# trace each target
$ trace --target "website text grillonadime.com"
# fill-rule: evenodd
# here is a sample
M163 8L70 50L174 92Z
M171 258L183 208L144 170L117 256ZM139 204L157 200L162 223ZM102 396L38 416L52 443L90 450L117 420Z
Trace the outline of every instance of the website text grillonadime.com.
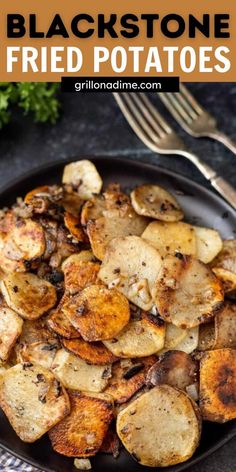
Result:
M127 81L119 79L113 82L109 81L110 80L101 82L94 80L83 80L75 82L74 86L76 92L87 91L119 91L117 92L124 91L162 91L162 82L141 82L139 83L135 81Z

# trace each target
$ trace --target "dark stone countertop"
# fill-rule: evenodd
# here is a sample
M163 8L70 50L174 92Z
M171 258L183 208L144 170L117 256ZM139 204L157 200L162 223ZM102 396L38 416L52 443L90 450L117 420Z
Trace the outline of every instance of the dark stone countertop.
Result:
M197 181L205 183L205 181L191 163L180 157L156 155L145 147L136 137L123 118L111 94L96 93L82 94L64 94L62 98L63 106L63 113L61 118L55 126L34 124L30 118L22 118L22 114L15 113L12 122L0 132L0 185L6 185L9 181L38 166L56 159L64 159L71 156L92 155L120 156L158 164L180 172ZM190 85L198 100L217 118L220 128L236 140L236 84L203 84ZM176 128L195 152L201 156L235 186L236 183L236 156L216 142L205 139L196 139L189 137L174 124ZM236 471L236 438L198 465L191 468L191 472L231 472ZM156 102L161 110L164 110L157 98L155 97Z

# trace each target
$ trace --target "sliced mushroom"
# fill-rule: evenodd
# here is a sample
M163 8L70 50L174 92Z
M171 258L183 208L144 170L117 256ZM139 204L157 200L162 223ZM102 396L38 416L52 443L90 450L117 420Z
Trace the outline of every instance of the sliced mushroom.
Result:
M164 221L171 222L178 221L183 219L184 215L182 210L176 199L170 193L160 186L147 184L138 187L131 192L131 201L134 208L137 213L141 215Z

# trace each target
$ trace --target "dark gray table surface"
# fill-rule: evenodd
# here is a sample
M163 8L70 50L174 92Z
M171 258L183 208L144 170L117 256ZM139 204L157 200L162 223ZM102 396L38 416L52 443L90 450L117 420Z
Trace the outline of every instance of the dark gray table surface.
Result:
M123 118L111 95L101 93L81 94L63 94L62 99L62 117L55 126L34 124L30 118L23 118L18 112L14 113L13 121L0 132L0 185L5 185L14 178L33 168L56 159L65 159L71 156L94 155L118 156L141 160L150 163L156 163L182 173L195 180L205 184L204 180L191 164L181 157L156 155L145 147L136 137ZM236 84L208 84L192 84L190 88L205 107L217 117L220 128L236 140ZM189 137L173 123L192 149L234 185L236 184L236 156L216 142L205 139L196 139ZM198 465L191 468L191 472L236 472L236 438ZM158 99L153 97L161 110L164 110ZM173 122L165 110L166 116Z

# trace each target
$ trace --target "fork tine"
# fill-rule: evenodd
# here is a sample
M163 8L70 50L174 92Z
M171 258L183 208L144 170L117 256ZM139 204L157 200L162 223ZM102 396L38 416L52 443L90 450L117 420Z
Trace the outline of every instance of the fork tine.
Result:
M192 107L199 115L203 113L204 111L204 110L189 91L183 84L180 84L180 91L183 97L184 95L188 102Z
M148 99L146 104L142 99L142 94L137 94L133 93L132 96L133 101L135 102L138 108L147 121L160 137L164 137L165 133L165 131L162 126L161 128L160 121L161 123L161 118L158 113L158 119L156 120L155 118L148 108L150 101L149 103Z
M169 111L180 124L183 125L192 123L193 119L193 117L189 115L189 114L173 93L168 93L164 94L160 94L160 97L162 101L165 105ZM197 115L194 116L197 117Z
M159 124L165 132L166 133L168 134L172 132L173 131L172 129L167 122L157 110L153 105L145 93L141 93L139 94L147 110L149 111L151 117L152 115L154 118Z

